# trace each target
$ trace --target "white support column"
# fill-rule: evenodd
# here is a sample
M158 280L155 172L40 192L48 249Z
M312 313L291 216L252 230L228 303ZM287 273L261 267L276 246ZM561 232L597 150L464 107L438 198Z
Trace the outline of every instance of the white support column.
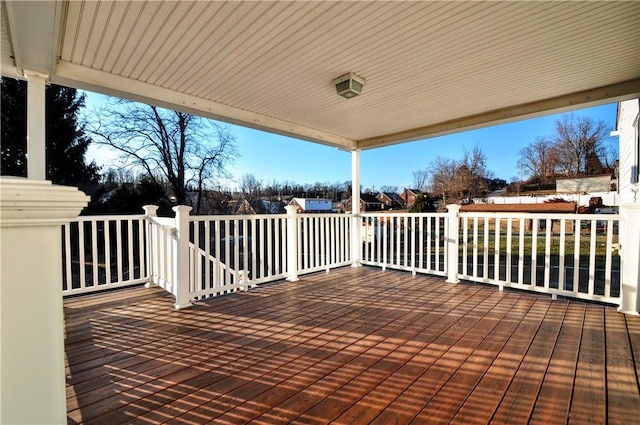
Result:
M189 255L189 213L193 207L180 205L172 208L175 213L176 232L174 247L174 263L173 272L174 270L173 283L176 288L176 302L173 306L178 310L192 306L190 297L189 278L190 268Z
M360 213L361 213L360 206L360 150L352 150L352 192L351 203L352 207L351 234L351 255L352 267L361 267L361 253L362 249L361 228L362 227Z
M63 306L62 297L62 225L76 217L87 204L89 198L75 188L51 185L52 182L19 178L0 177L0 373L1 377L0 402L1 410L0 423L27 423L31 424L66 423L66 397Z
M620 228L621 281L621 304L617 311L627 314L638 315L640 311L640 236L640 204L635 203L620 205L620 213L624 220Z
M25 75L27 79L27 176L29 179L46 180L46 147L45 138L46 121L45 112L46 106L45 93L48 76L35 72L25 70Z
M287 215L287 243L286 247L287 255L287 281L294 282L299 280L297 272L298 270L298 226L297 207L293 205L289 205L285 207Z
M446 259L447 269L447 278L446 282L451 283L459 283L458 274L458 264L459 260L458 256L459 246L459 216L460 206L455 204L446 205L447 211L447 220L448 226L446 239L447 253Z
M155 253L158 248L156 245L158 242L153 234L150 218L157 217L157 211L160 207L153 205L145 205L143 208L147 220L145 221L147 238L146 237L147 267L148 281L145 285L145 287L149 288L157 285L154 281L153 277L156 271L157 266L154 261Z

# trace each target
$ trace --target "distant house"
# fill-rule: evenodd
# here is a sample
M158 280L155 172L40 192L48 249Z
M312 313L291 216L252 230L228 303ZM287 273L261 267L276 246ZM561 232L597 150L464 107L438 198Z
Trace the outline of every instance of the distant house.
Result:
M611 190L611 174L604 174L604 175L577 177L560 177L556 179L556 192L560 194L563 193L581 193L606 192Z
M618 178L620 198L620 204L640 204L640 133L639 129L640 105L640 99L633 99L618 103L617 119L617 123L616 127L619 138L619 178Z
M360 212L373 211L380 211L384 210L385 204L379 200L378 200L376 196L372 194L361 194L360 199ZM351 212L352 208L352 198L350 197L342 202L344 212Z
M399 194L391 192L381 192L375 197L384 204L386 209L404 209L404 201Z
M245 199L240 202L236 211L236 215L255 215L256 213L255 209L253 208L249 202Z
M300 198L294 197L289 203L288 205L292 205L297 207L299 213L328 213L332 212L332 204L331 200L322 198Z
M417 199L418 195L422 194L423 192L417 189L411 189L405 188L400 195L399 195L402 200L403 201L406 208L408 208L415 203L416 199Z
M281 214L285 212L284 207L284 203L281 201L273 201L254 199L250 201L245 199L239 202L236 211L236 215L268 214Z

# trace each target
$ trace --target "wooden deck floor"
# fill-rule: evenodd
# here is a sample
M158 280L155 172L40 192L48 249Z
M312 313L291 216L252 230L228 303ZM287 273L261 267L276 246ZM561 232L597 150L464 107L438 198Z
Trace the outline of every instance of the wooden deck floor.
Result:
M441 278L367 268L346 268L308 276L295 283L278 283L200 303L188 310L174 311L171 298L156 289L138 288L65 300L68 414L69 423L105 424L134 423L200 424L204 423L407 424L586 424L637 424L640 399L638 376L640 369L640 318L618 314L614 308L541 296L471 284L448 284Z

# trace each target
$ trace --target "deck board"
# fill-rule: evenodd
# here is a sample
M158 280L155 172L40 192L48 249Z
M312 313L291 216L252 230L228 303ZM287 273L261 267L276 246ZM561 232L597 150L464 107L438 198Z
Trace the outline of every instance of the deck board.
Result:
M449 423L472 424L501 423L631 423L630 413L640 402L636 360L640 352L640 318L618 314L612 307L565 300L552 301L550 297L465 283L453 285L438 277L367 268L346 268L304 276L297 282L280 282L198 303L191 308L176 312L172 298L157 288L137 287L65 300L68 422L93 424L148 423L194 424L209 423L392 424Z
M586 310L585 319L578 360L576 367L573 396L569 416L569 425L578 424L606 424L606 400L606 369L604 319L605 310L589 305Z

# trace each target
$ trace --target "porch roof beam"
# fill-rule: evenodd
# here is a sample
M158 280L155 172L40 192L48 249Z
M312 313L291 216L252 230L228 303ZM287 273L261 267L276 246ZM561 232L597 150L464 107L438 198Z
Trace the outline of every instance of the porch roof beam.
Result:
M67 62L61 61L57 64L56 75L51 77L53 83L145 103L221 121L270 132L348 150L356 149L356 141L348 138L268 116L197 97L143 82L134 80Z
M359 140L357 144L358 148L363 150L423 139L435 137L501 124L547 115L551 112L558 113L640 97L640 78L611 85L534 102L493 111L405 131L374 138Z
M33 71L47 75L52 75L54 70L57 57L63 8L63 3L58 1L8 1L2 3L6 8L8 32L10 36L12 49L18 75L25 76L25 70Z

